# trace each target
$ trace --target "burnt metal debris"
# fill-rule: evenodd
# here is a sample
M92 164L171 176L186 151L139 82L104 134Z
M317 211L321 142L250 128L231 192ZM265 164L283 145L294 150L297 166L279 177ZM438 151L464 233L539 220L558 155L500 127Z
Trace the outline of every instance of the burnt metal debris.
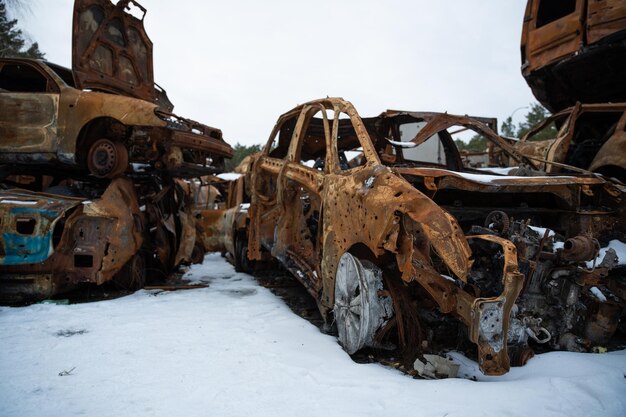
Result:
M262 153L254 157L247 180L251 196L248 233L249 259L258 261L271 256L292 273L316 300L327 325L335 324L340 342L350 354L366 346L381 347L390 337L408 353L435 350L449 338L456 347L459 333L476 346L479 366L485 374L500 375L532 356L532 347L541 345L556 349L585 351L611 338L624 312L625 259L618 259L612 245L626 241L624 186L594 175L548 175L537 170L538 161L530 160L479 120L447 114L387 111L376 117L362 119L350 103L340 98L327 98L300 105L280 117ZM534 175L525 177L499 175L465 167L449 132L465 127L487 138Z
M3 235L0 244L0 297L5 303L39 300L68 290L81 283L102 284L111 280L121 289L134 290L144 286L148 269L151 277L164 277L179 264L201 260L189 179L221 172L226 158L232 157L232 148L224 141L221 130L172 114L173 107L164 90L154 83L151 42L143 26L144 8L134 0L76 0L74 7L72 70L41 60L4 58L0 60L0 161L0 212ZM132 14L132 8L141 12L141 18Z

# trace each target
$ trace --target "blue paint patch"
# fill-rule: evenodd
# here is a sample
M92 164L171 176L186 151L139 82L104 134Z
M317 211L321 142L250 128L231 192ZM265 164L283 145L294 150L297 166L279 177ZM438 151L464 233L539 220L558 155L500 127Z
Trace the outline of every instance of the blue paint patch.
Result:
M51 252L51 247L52 229L48 233L42 236L26 236L14 233L2 233L5 255L4 259L0 259L0 264L5 265L16 265L38 263L46 260Z
M58 217L60 213L57 211L55 211L44 209L29 207L13 207L9 210L11 215L20 215L35 214L49 218L54 218Z

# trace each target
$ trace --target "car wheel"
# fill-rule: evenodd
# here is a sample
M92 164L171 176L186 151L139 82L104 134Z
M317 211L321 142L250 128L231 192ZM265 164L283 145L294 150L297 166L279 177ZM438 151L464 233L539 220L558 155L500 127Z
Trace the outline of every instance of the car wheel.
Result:
M127 263L118 274L114 277L113 281L116 287L124 291L135 291L144 287L146 280L146 264L144 256L137 252Z
M99 178L113 178L122 174L126 169L128 165L128 151L124 145L120 143L111 141L112 140L104 138L96 141L90 147L87 158L87 162L88 168L91 174Z
M387 296L379 296L379 290L383 290L383 279L381 269L371 262L360 260L349 253L345 253L340 259L337 269L335 283L335 299L333 312L338 332L339 342L347 353L352 354L366 346L372 346L376 332L393 313L391 298Z
M247 255L248 251L248 243L246 235L243 233L237 233L235 241L235 271L240 272L251 273L253 269L253 262L249 260Z
M204 248L200 243L196 242L192 251L191 258L192 265L193 264L200 264L204 261L205 253Z

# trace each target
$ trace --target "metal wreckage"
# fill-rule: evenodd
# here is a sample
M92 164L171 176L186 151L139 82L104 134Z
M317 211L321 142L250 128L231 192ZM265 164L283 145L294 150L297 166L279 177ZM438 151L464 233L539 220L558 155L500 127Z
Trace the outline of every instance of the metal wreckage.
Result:
M154 83L151 42L142 26L146 10L135 1L77 0L74 7L72 70L45 61L25 59L0 59L0 173L3 188L0 192L2 235L0 243L0 297L6 302L32 301L49 297L84 282L99 284L112 280L122 288L137 289L143 286L148 268L153 275L166 274L182 262L189 262L197 249L195 220L192 213L192 199L186 179L223 171L224 159L232 156L232 148L224 141L220 130L174 115L172 105L164 91Z
M276 259L292 273L316 300L328 327L336 326L340 344L351 354L366 346L380 348L393 341L412 359L419 353L465 346L463 339L474 343L480 369L486 374L499 375L526 362L536 348L584 351L607 344L615 333L626 308L626 217L623 184L594 174L551 175L537 170L534 163L477 119L447 114L387 111L376 117L362 119L350 103L337 97L304 103L280 117L263 151L254 158L246 179L251 196L247 245L249 260ZM515 177L465 167L450 132L468 129L487 138L523 167Z
M626 187L620 181L569 166L568 148L585 150L585 141L564 128L548 152L530 150L497 136L495 119L420 112L387 111L376 117L362 118L348 101L334 97L309 102L281 115L263 151L239 166L240 175L227 180L210 176L223 170L225 159L233 155L220 130L174 115L165 91L154 84L151 43L142 25L146 10L133 0L76 0L74 14L72 71L41 60L0 59L0 173L3 185L0 194L0 295L6 302L46 298L84 282L101 284L110 280L129 290L142 287L148 269L165 275L181 262L199 261L206 250L226 251L238 271L250 271L276 259L297 278L317 302L327 330L336 331L340 343L350 355L365 347L400 349L407 364L422 354L460 349L477 359L483 373L496 376L526 362L536 350L555 349L581 351L615 345L626 308ZM467 129L487 139L497 151L499 163L517 165L515 176L473 168L455 146L453 135ZM580 110L556 115L574 132ZM623 132L621 113L610 120L607 132Z

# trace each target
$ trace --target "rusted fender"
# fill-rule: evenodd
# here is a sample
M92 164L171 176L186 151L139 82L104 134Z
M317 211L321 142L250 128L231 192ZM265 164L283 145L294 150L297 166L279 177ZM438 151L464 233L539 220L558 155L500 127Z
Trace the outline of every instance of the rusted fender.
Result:
M0 191L0 223L2 227L2 240L0 244L0 265L20 265L43 262L54 252L52 241L53 231L58 220L63 217L65 212L81 204L85 200L80 198L64 197L40 193L35 193L25 190L16 189Z
M394 172L389 168L378 165L357 170L351 175L329 175L325 184L323 200L334 203L324 205L323 216L324 236L322 266L323 288L322 306L331 308L334 297L334 277L339 258L357 244L364 244L377 256L382 255L385 250L405 257L410 262L414 247L407 247L399 240L401 216L406 216L419 225L429 245L459 279L465 281L472 265L470 249L460 227L452 216ZM415 279L410 268L403 268L399 264L402 274L402 279L408 282Z
M96 283L101 284L111 279L140 248L143 242L142 230L143 226L143 219L138 205L138 201L133 184L130 180L123 178L118 178L113 181L98 200L84 204L83 213L88 216L108 218L115 220L115 226L108 238L109 245L102 259L102 265L96 276Z
M376 193L371 193L371 198L379 201L368 204L389 208L389 202L394 200L396 211L409 217L419 225L422 231L427 237L430 244L437 254L457 277L465 282L472 264L471 258L471 250L463 232L453 216L439 206L432 200L412 186L405 180L394 175L389 175L384 181L376 180L374 186L379 182ZM403 274L403 279L409 278Z

